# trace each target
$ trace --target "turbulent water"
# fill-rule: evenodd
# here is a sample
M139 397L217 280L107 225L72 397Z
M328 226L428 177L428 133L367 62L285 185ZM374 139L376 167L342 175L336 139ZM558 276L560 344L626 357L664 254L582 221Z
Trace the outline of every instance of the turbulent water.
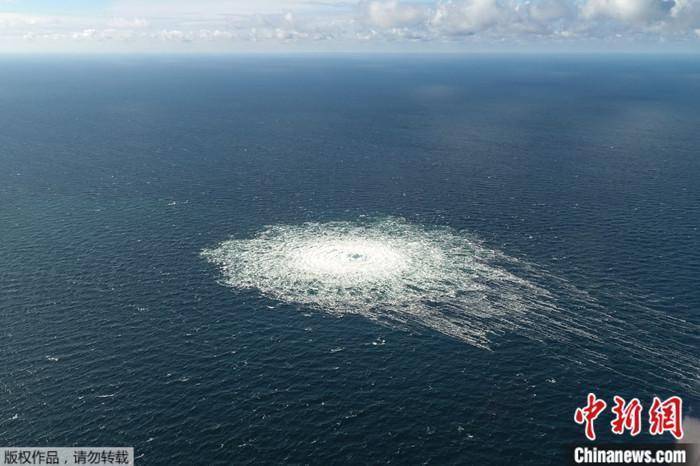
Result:
M588 294L540 268L485 246L474 235L443 227L425 227L392 217L339 222L270 226L251 238L229 239L213 249L205 249L201 254L220 267L223 284L237 289L254 289L273 299L312 308L337 316L355 314L387 325L413 329L422 327L442 333L483 349L491 349L493 337L512 332L537 340L547 339L572 343L578 339L604 342L620 351L658 362L658 371L683 381L689 390L696 391L700 364L681 347L666 344L662 346L645 339L626 339L620 335L626 323L607 312ZM642 307L636 318L652 321L665 330L696 331L700 328ZM579 355L590 363L605 364L605 356L584 347ZM563 297L567 300L568 306L558 304Z
M374 221L352 222L308 223L298 226L272 226L250 239L233 239L202 253L221 267L226 285L239 288L254 288L271 297L286 302L308 305L335 315L356 314L385 323L404 325L421 325L479 346L488 347L490 336L511 328L523 329L532 327L531 314L555 310L547 291L509 271L506 264L516 265L519 261L481 245L473 237L445 228L425 229L398 219L389 218Z

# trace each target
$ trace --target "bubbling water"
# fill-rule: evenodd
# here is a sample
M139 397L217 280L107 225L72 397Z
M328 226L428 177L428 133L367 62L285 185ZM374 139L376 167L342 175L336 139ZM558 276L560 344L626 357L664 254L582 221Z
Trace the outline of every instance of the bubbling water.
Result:
M543 288L509 271L506 265L525 267L522 263L499 252L484 247L474 238L447 228L423 228L395 217L359 222L308 223L301 225L270 226L253 238L228 240L214 249L204 250L203 255L222 268L224 284L237 288L253 288L276 300L309 306L336 316L355 314L387 324L403 327L427 327L480 347L489 347L489 336L514 328L529 332L543 324L532 317L556 311L548 292Z
M576 367L599 366L612 370L608 365L609 355L627 354L630 359L652 363L655 376L664 383L670 380L692 393L698 393L700 363L683 341L700 332L698 326L631 301L620 303L634 310L634 320L626 319L607 309L585 292L539 267L487 247L472 235L447 228L425 227L392 217L348 222L311 223L269 226L254 237L231 239L201 254L221 268L223 284L238 289L254 289L272 299L321 311L334 316L359 315L385 325L412 330L429 329L484 349L493 349L496 338L506 333L514 333L538 341L559 341ZM635 371L626 377L640 383Z
M409 267L410 257L393 245L389 245L376 240L368 240L361 237L341 237L294 249L289 254L287 259L292 269L309 276L318 275L319 279L338 280L345 280L350 285L366 281L381 280L386 280L403 272Z

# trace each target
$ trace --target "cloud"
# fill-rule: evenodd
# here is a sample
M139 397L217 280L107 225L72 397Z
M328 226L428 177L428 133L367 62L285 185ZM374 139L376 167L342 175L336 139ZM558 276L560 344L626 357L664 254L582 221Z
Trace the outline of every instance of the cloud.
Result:
M53 19L49 17L33 15L13 13L4 12L0 12L0 29L9 29L34 26L34 27L41 26L45 26L53 21Z
M563 0L546 0L536 1L525 1L519 9L526 12L526 16L533 21L540 23L547 23L574 18L577 13L576 5L569 1Z
M430 10L423 5L410 3L402 3L397 0L391 0L387 1L372 1L364 5L366 12L366 18L370 25L382 28L397 28L416 27L422 25L429 17Z
M252 2L233 0L153 0L114 0L100 12L91 11L81 15L63 16L4 12L0 2L0 50L21 49L27 40L37 49L43 40L70 50L72 41L84 48L92 42L97 49L108 42L125 50L154 50L176 51L184 47L211 51L252 50L261 44L282 50L287 46L350 50L389 47L408 49L415 46L458 49L467 43L471 48L491 44L511 44L517 47L529 44L571 44L572 48L587 41L606 42L684 44L691 48L700 45L700 0L259 0Z
M588 18L610 18L625 22L629 22L648 23L656 21L661 21L668 18L675 3L673 0L587 0L582 9L584 16Z
M442 33L449 35L465 35L474 34L495 27L500 23L507 21L512 11L504 6L499 0L467 0L457 1L449 0L439 4L431 21L431 25Z
M682 30L689 29L700 28L700 0L676 0L675 4L671 10L671 16L678 29Z
M107 25L112 28L125 29L139 29L146 28L150 25L149 21L143 18L127 18L115 17L108 21Z

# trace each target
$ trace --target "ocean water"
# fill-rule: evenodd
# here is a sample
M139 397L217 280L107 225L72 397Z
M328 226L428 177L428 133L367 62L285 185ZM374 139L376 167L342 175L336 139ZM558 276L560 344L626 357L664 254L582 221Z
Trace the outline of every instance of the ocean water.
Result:
M0 58L0 445L134 445L140 464L418 463L439 464L560 464L567 460L567 446L584 438L572 415L590 390L610 402L614 393L649 403L653 396L683 396L686 416L700 417L700 239L700 64L695 56L528 57L130 57L6 57ZM612 440L607 416L595 425L602 440ZM659 440L643 434L634 441Z

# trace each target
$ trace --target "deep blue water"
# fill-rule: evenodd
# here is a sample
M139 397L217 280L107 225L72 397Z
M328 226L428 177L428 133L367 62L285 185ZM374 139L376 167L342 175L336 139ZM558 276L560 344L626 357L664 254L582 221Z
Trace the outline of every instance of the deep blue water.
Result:
M682 395L687 415L699 417L698 339L700 295L700 62L695 57L413 57L0 58L0 445L134 445L141 464L329 463L562 464L568 444L584 438L572 415L590 390L611 402L613 393L649 402L652 396ZM357 317L335 318L315 309L275 301L255 291L220 286L220 272L199 253L231 237L252 237L266 225L355 220L364 216L405 218L408 223L465 230L493 248L538 266L560 307L585 314L595 305L604 338L570 342L530 339L516 333L495 334L491 352L428 329L397 329ZM568 296L562 282L590 296L583 305ZM611 439L604 415L596 426L603 439Z

